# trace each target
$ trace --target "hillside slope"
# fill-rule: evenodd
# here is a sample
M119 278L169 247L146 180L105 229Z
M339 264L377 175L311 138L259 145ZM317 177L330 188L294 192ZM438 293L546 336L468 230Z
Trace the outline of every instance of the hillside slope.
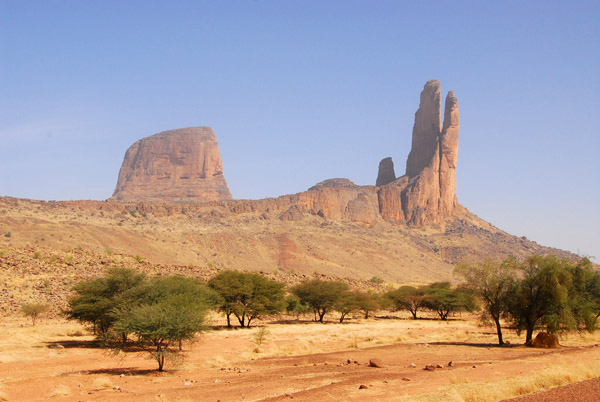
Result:
M392 283L422 283L451 280L454 263L480 259L484 257L503 258L510 255L522 258L532 254L553 254L575 258L570 253L541 246L534 242L507 234L458 206L453 217L445 219L442 223L421 228L389 223L381 218L370 224L358 223L342 218L336 220L298 211L294 215L294 220L288 220L289 206L280 200L232 201L190 204L149 202L131 203L111 201L78 201L50 202L2 197L0 203L0 281L4 285L0 299L0 305L11 305L11 312L22 302L39 299L62 302L71 284L77 279L98 276L109 266L133 266L149 272L187 274L208 278L219 269L235 269L267 273L284 281L294 283L313 275L366 281L375 276Z

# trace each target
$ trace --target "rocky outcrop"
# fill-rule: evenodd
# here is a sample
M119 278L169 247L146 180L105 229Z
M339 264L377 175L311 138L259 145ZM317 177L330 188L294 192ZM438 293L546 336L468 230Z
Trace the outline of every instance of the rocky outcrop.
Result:
M352 186L357 186L353 182L346 178L331 178L333 179L328 179L320 182L313 186L309 188L308 192L309 191L319 190L323 188L336 188Z
M217 140L211 128L207 127L192 127L162 132L142 139L136 142L127 150L119 174L118 182L112 198L121 201L161 200L166 201L204 201L227 200L232 198L225 180Z
M412 147L407 160L406 175L388 184L381 186L379 192L379 209L382 217L390 221L421 225L438 222L452 214L457 204L456 191L456 171L458 143L459 115L457 101L452 91L446 96L443 127L441 123L440 84L436 79L427 82L420 96L420 106L416 113L412 136Z
M381 160L379 165L378 174L376 181L376 186L382 186L390 183L396 180L395 172L394 169L394 165L391 157L388 157Z
M420 102L415 118L412 135L412 147L406 162L406 174L396 179L392 158L388 157L380 161L376 186L358 186L348 179L338 178L322 181L305 192L273 199L246 201L232 205L232 212L264 212L279 210L279 219L283 221L299 221L307 214L316 215L326 219L342 219L360 223L371 224L382 218L386 221L420 226L439 222L444 218L452 215L457 205L456 190L456 173L459 121L457 101L452 91L447 94L442 126L440 84L436 79L427 82L420 96ZM113 199L136 201L154 200L171 201L215 201L232 199L224 177L217 141L211 129L206 126L168 131L145 138L132 145L126 153Z

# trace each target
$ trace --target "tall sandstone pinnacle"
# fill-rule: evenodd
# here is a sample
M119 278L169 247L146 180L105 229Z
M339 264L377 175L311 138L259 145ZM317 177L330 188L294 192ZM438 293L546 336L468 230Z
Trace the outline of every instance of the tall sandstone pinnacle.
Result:
M126 152L119 174L117 185L112 197L114 200L127 201L161 200L166 201L201 201L232 200L224 175L216 136L210 127L192 127L167 131L143 138L134 143Z
M393 182L380 187L379 193L380 213L384 219L397 222L402 221L419 226L429 223L435 223L452 214L457 204L456 189L456 171L458 148L459 115L457 100L451 90L446 97L443 126L441 122L441 109L440 84L436 79L427 82L420 96L420 105L416 113L412 136L412 147L407 160L406 174Z

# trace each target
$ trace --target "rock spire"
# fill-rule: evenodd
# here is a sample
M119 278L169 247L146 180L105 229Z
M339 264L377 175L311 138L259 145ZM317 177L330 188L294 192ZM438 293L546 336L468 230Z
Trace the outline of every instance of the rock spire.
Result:
M394 169L394 165L391 157L386 157L380 161L376 183L376 186L381 186L393 182L396 178Z
M427 82L420 96L420 104L415 116L412 137L412 147L407 160L405 175L386 186L382 186L379 191L380 209L383 218L392 221L403 221L417 225L439 222L443 218L451 215L457 205L456 190L456 171L458 147L459 114L457 100L451 90L446 97L443 126L441 120L440 84L436 79Z

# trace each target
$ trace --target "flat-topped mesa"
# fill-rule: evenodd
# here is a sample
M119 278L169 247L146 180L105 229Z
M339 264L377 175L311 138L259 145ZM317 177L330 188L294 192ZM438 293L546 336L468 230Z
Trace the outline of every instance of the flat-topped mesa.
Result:
M137 141L127 150L120 170L117 184L112 199L126 201L160 200L167 201L211 201L232 199L224 177L221 159L216 136L210 127L191 127L162 132Z
M383 218L390 221L405 222L419 226L438 222L452 214L457 204L456 189L456 171L458 148L459 114L457 100L451 90L446 96L443 127L441 123L440 83L435 79L427 82L420 96L420 105L415 115L412 139L412 147L407 160L406 175L380 188L379 193L379 209Z

